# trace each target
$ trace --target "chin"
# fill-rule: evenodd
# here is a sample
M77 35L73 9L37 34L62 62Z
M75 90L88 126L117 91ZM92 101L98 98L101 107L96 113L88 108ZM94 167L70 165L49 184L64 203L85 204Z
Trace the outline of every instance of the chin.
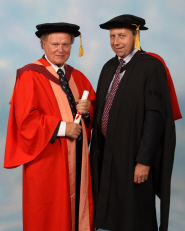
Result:
M55 64L56 62L56 65L61 65L66 61L62 60L56 60Z
M123 57L125 55L123 54L119 54L121 53L117 54L119 53L115 54L119 57Z

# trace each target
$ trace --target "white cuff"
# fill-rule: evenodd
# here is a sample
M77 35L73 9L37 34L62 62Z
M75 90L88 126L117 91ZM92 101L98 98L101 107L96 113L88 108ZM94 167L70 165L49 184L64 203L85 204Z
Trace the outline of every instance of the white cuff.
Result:
M64 137L66 132L66 122L61 121L60 126L58 132L57 137L60 136L60 137Z

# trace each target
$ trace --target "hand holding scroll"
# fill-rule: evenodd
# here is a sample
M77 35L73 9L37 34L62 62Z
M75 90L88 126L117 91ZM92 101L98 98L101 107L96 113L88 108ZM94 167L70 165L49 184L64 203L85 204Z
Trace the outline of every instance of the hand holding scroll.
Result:
M89 92L88 91L84 91L83 95L82 96L81 100L79 100L75 103L77 103L77 114L75 118L75 122L74 120L75 123L79 123L81 118L81 115L86 115L89 111L91 103L89 100L87 100Z

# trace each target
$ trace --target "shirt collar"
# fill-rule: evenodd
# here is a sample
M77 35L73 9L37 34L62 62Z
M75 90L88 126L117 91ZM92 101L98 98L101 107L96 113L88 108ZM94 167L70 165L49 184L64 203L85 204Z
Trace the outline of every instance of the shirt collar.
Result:
M45 53L45 57L48 62L49 62L56 72L59 70L57 69L62 69L65 75L65 65L61 66L63 67L58 67L58 66L50 62Z
M136 49L134 49L130 54L123 59L125 62L124 64L128 63L134 55L138 50ZM120 60L121 59L123 58L119 57L118 57L119 62Z

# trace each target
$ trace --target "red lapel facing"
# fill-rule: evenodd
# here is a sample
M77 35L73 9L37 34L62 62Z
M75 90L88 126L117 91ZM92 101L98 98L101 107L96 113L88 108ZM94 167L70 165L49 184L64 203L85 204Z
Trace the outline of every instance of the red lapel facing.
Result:
M144 53L139 53L141 54L145 54L150 55L160 60L162 63L165 69L167 77L168 86L170 94L171 101L172 105L174 120L177 120L182 118L182 117L179 106L178 101L175 90L171 75L168 68L165 63L163 59L158 55L154 53L148 52Z

